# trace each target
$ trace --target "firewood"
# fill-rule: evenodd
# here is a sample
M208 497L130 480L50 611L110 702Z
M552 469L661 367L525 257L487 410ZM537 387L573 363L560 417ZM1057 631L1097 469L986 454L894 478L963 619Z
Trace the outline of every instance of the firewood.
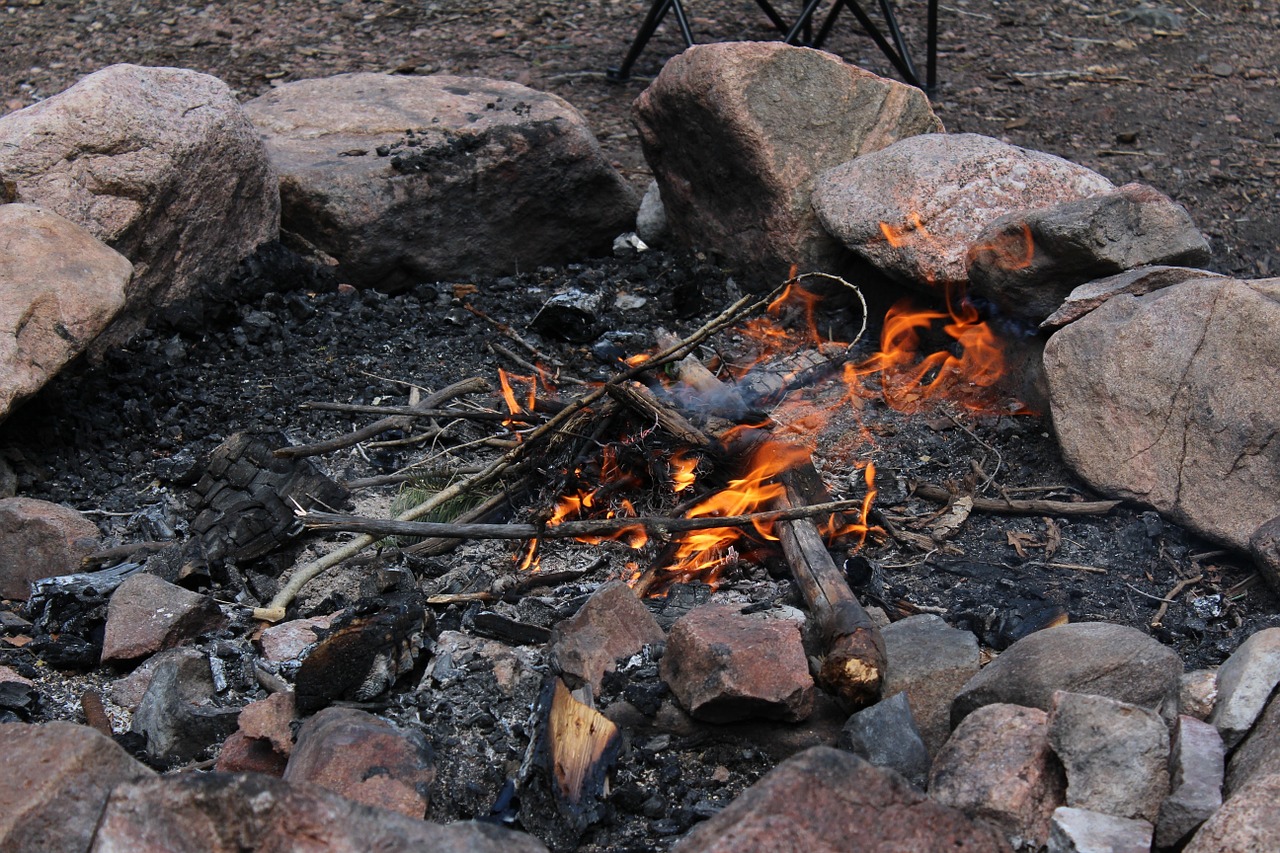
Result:
M1118 500L1088 501L1075 502L1040 499L991 499L974 497L972 510L983 512L1018 515L1105 515L1122 503ZM941 486L918 482L913 484L913 493L922 498L938 503L948 503L958 495Z
M865 707L879 700L886 665L885 645L878 627L855 597L842 572L834 563L814 523L806 518L781 522L776 528L785 555L804 599L819 628L825 652L818 675L819 684L837 697L849 711ZM809 474L818 477L810 465L807 470L783 476L786 487L786 503L791 506L802 505L806 499L798 484Z

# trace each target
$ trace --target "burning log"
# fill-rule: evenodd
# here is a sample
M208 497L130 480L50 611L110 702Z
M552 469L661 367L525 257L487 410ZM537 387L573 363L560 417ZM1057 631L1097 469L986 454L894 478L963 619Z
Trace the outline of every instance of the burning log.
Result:
M837 696L849 710L865 707L878 700L886 666L886 650L879 629L857 599L831 557L815 524L809 518L781 522L776 528L785 555L806 603L820 630L825 653L818 677L820 685ZM785 503L793 507L805 504L806 485L820 479L810 463L783 476L786 487Z

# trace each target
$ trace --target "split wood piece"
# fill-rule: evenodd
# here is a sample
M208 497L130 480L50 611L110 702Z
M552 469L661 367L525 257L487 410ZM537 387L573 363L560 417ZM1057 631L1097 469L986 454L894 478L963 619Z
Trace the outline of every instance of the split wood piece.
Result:
M814 523L806 518L781 522L776 528L785 555L808 608L819 628L825 652L818 676L819 684L838 698L846 709L852 711L878 702L887 663L885 647L879 628L859 602L831 557ZM797 477L792 471L782 477L786 488L786 502L792 506L802 505L805 499L797 484L807 478L803 469Z
M748 296L740 298L677 345L666 348L641 364L633 366L569 404L549 420L525 434L521 443L509 450L479 473L459 481L398 516L396 521L412 521L427 514L455 497L472 492L494 482L524 462L531 451L555 435L576 416L607 395L609 388L632 380L646 372L660 368L690 353L706 339L745 316L767 305L790 280L759 299ZM287 608L305 584L324 571L359 553L380 540L375 536L366 534L296 569L267 606L253 611L254 619L275 622L285 618Z
M451 537L427 537L403 548L404 553L419 556L441 556L459 545L461 540ZM487 499L482 503L462 513L453 519L453 523L473 523L481 520L511 500L511 493L503 491Z
M659 399L656 395L641 383L635 381L621 384L610 389L610 395L620 403L632 409L647 419L655 421L673 437L695 449L705 449L713 443L711 439L682 415Z
M999 514L1056 515L1081 516L1086 515L1105 515L1123 502L1118 500L1076 502L1036 499L991 499L974 497L972 510ZM913 493L922 498L938 503L947 503L955 498L956 494L943 487L926 483L914 483Z
M273 452L277 457L290 458L319 455L343 449L360 443L389 430L410 430L416 419L416 415L391 415L347 434L312 444L281 447ZM490 385L480 377L459 381L426 397L416 406L411 408L424 410L431 409L457 396L487 390Z

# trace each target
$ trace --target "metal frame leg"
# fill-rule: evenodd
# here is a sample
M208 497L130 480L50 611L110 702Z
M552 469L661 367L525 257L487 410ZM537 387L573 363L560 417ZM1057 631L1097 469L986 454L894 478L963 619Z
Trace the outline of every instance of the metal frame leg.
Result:
M678 26L687 47L693 45L694 41L687 17L680 0L654 0L630 49L619 67L608 69L607 76L611 81L623 82L629 79L632 67L664 19L668 12L674 10Z

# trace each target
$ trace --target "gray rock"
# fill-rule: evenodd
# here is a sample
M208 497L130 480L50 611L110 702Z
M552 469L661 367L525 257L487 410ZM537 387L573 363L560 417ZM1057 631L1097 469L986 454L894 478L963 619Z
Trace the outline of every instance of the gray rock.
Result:
M894 770L922 791L927 783L930 766L930 756L918 729L905 693L898 693L852 715L843 727L838 746L865 759L874 765Z
M834 268L847 254L822 228L809 204L815 177L823 170L878 149L906 136L943 130L920 90L876 76L822 52L769 41L697 45L669 61L653 84L639 96L633 109L644 153L659 183L673 243L714 252L752 277L773 284L785 277L792 263L804 270Z
M227 85L211 76L177 68L148 68L121 63L90 74L64 92L0 118L0 172L16 186L16 201L37 205L78 224L132 262L135 274L125 290L126 304L112 324L89 348L92 355L142 329L154 311L162 311L172 319L192 314L198 322L202 300L220 289L241 260L263 243L278 237L279 187L260 138Z
M631 229L638 204L632 189L608 162L582 116L563 99L509 82L465 77L353 73L288 83L244 105L266 140L272 162L280 173L284 225L339 261L338 277L356 286L398 290L422 281L511 272L608 253L615 235Z
M614 671L618 659L636 654L647 644L660 644L666 637L648 608L640 601L628 585L622 582L611 582L597 589L574 615L558 623L553 629L548 645L548 660L564 677L571 690L584 683L591 685L593 693L598 693L605 673Z
M153 771L132 758L113 740L91 728L64 722L53 722L37 725L14 723L0 724L0 764L4 769L4 782L0 787L0 851L82 851L88 849L108 797L114 786L155 776Z
M980 670L978 640L971 632L952 628L936 615L920 614L893 623L882 630L886 651L886 671L882 689L882 696L892 696L901 691L906 693L913 714L930 755L936 755L950 734L950 705L964 685Z
M1048 853L1150 853L1152 838L1152 825L1145 820L1119 817L1078 808L1062 807L1054 812L1048 846Z
M662 201L660 187L656 180L651 180L641 200L636 220L636 233L648 246L658 246L664 238L668 236L668 225L665 207Z
M1054 330L1078 319L1116 296L1128 294L1138 296L1190 280L1224 278L1221 274L1183 267L1153 265L1140 267L1085 283L1073 288L1056 310L1039 324L1040 329Z
M1217 668L1194 671L1183 675L1181 679L1179 698L1179 713L1203 721L1208 720L1217 699Z
M5 297L0 303L0 421L16 406L36 392L69 361L81 353L124 306L126 288L133 274L132 263L76 224L53 213L25 204L0 204L0 291Z
M1225 783L1225 792L1229 797L1255 775L1280 774L1280 701L1274 695L1248 734L1238 745L1230 757Z
M1045 348L1044 361L1055 431L1067 462L1097 490L1108 495L1142 502L1204 535L1243 551L1259 525L1280 514L1280 444L1271 439L1280 431L1280 411L1274 404L1274 390L1280 383L1280 279L1249 281L1215 279L1188 281L1138 297L1118 296L1054 334Z
M1229 750L1238 744L1261 714L1280 679L1280 628L1269 628L1253 634L1219 667L1217 680L1218 698L1209 722L1217 728Z
M129 576L112 594L109 600L101 660L105 662L131 660L176 646L205 632L226 624L226 618L212 599L187 590L144 572L138 572Z
M1038 324L1054 313L1076 286L1141 266L1153 264L1193 267L1209 261L1209 245L1193 224L1185 209L1150 186L1132 183L1120 187L1117 191L1039 209L1010 213L989 224L975 239L968 250L968 274L971 293L989 298L1008 315Z
M1184 849L1182 853L1228 853L1257 852L1280 850L1280 811L1275 807L1280 798L1280 774L1266 773L1252 777L1236 791L1213 816L1209 818Z
M1124 818L1138 818L1154 824L1162 802L1169 793L1169 733L1164 721L1152 711L1107 697L1061 691L1055 694L1049 726L1049 737L1052 747L1065 769L1067 780L1067 805Z
M1151 637L1135 629L1115 624L1080 622L1036 632L1016 642L967 683L951 706L953 726L976 708L999 701L1050 710L1054 691L1089 692L1157 711L1169 721L1177 714L1177 700L1183 664L1177 654Z
M150 759L162 763L174 763L193 759L207 751L237 728L238 708L223 708L212 703L214 687L207 659L194 653L170 656L156 667L132 720L132 731L146 737L146 752Z
M994 828L972 822L959 811L937 803L916 791L899 775L886 772L849 753L827 747L813 747L778 765L712 818L697 826L674 846L673 853L735 853L746 850L827 853L850 849L854 839L859 853L935 853L941 849L958 853L1003 853L1011 848Z
M1280 515L1262 524L1249 539L1249 551L1259 572L1273 590L1280 593Z
M12 497L0 499L0 597L24 602L30 597L30 583L40 578L72 574L81 571L81 560L97 549L101 534L97 526L71 508L31 498Z
M722 723L758 718L798 721L806 719L813 710L816 690L802 642L800 625L790 620L774 620L741 614L739 605L704 605L681 617L672 627L658 672L684 708L696 719Z
M1172 847L1186 838L1221 806L1224 775L1224 748L1221 738L1213 726L1190 717L1180 716L1175 730L1171 761L1171 792L1161 805L1156 823L1156 844L1160 847Z
M907 138L824 172L815 184L813 199L819 218L830 233L893 278L920 288L967 282L967 248L993 221L1012 212L1046 207L1115 191L1114 185L1095 172L1052 155L1020 148L977 134L925 134Z
M1036 849L1046 843L1051 813L1065 802L1066 783L1062 767L1049 746L1047 714L1041 710L1005 704L984 705L964 719L936 757L929 779L929 797L999 827L1015 847Z
M429 823L356 803L317 787L296 786L275 778L254 774L193 773L117 787L108 801L92 849L93 853L113 853L127 851L164 851L168 853L239 853L246 850L273 851L323 850L329 853L412 853L428 850L438 853L545 853L546 847L531 836L486 823L464 821L446 825Z

